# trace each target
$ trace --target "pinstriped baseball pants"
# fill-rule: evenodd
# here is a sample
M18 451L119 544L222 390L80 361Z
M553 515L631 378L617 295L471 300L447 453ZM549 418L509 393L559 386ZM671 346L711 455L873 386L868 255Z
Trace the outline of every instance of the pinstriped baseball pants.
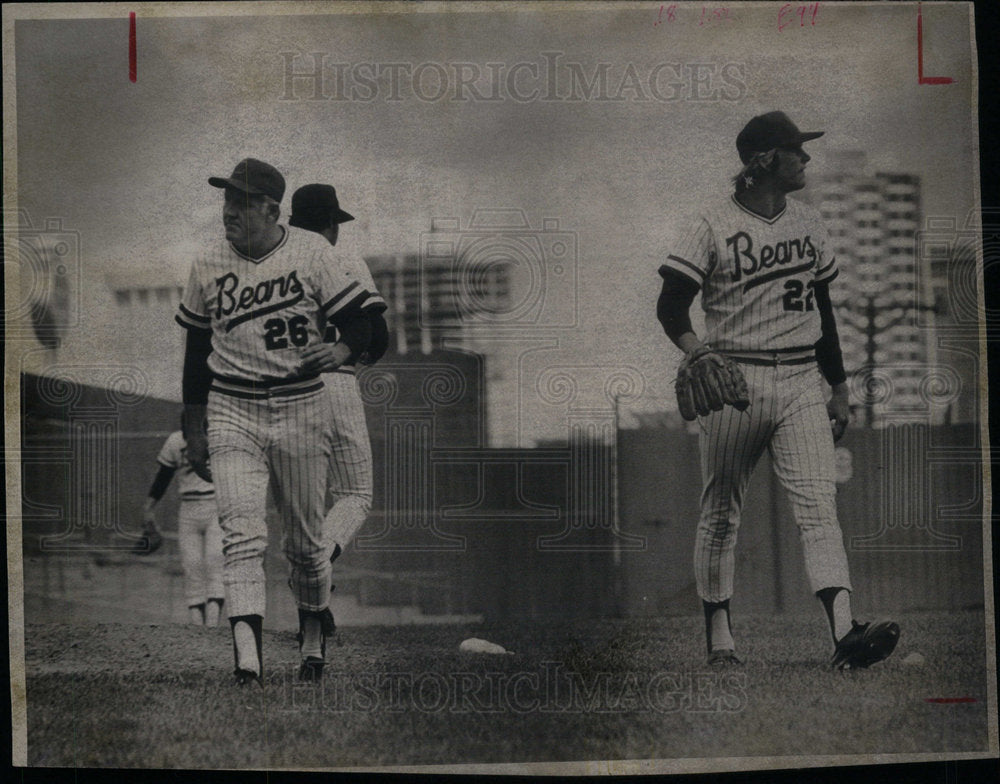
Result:
M847 559L836 511L834 443L816 364L773 366L739 364L749 386L751 405L745 413L728 406L701 419L700 447L703 490L694 553L695 577L700 598L717 603L733 596L735 549L744 498L754 468L766 448L769 452L775 472L789 496L804 555L807 576L814 592L826 587L840 586L851 589Z
M248 399L211 391L208 404L208 430L211 464L223 534L224 571L228 616L264 615L266 602L264 560L268 539L265 504L270 479L282 527L284 550L290 564L290 584L299 608L319 611L327 606L330 589L330 550L323 535L324 509L330 451L330 401L323 389L305 395Z
M371 508L373 491L373 477L372 454L364 407L360 397L355 374L347 372L334 372L323 375L326 392L330 399L333 421L331 444L330 471L326 502L327 516L327 532L331 542L340 544L344 550L366 520Z

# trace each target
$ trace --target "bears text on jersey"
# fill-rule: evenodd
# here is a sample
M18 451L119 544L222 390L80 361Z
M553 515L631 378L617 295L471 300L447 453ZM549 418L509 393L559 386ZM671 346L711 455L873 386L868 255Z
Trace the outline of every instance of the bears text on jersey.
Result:
M269 280L260 281L254 286L245 286L235 295L240 283L239 276L231 271L216 279L218 290L216 298L216 318L240 314L230 321L227 331L237 324L294 305L302 299L303 287L297 276L296 271L293 270L286 274ZM276 294L281 298L290 297L269 305Z
M742 230L725 239L727 249L731 250L732 266L731 275L733 283L738 283L744 276L748 277L776 266L782 267L792 262L808 261L807 268L811 268L817 259L817 251L811 240L810 235L800 238L796 238L780 241L773 245L763 244L755 252L753 240L749 234ZM789 270L788 274L794 274L802 269Z

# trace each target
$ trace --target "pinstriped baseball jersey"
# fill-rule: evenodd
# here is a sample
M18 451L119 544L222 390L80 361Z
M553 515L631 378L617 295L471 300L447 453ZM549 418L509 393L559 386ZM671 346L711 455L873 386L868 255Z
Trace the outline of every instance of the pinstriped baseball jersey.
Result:
M186 443L181 431L175 431L169 435L158 454L157 461L162 465L175 470L178 481L178 487L181 497L198 498L213 498L215 494L214 485L204 480L194 472L187 458L186 451Z
M820 316L814 300L813 287L816 282L830 282L837 274L836 260L829 249L828 232L817 212L808 206L789 198L783 211L772 218L765 218L747 209L732 196L702 211L660 269L680 273L701 287L706 321L705 341L718 349L728 351L782 351L812 347L821 336Z
M305 347L322 341L328 318L385 304L368 280L359 280L358 270L338 259L327 242L315 234L284 228L282 240L267 256L252 260L223 240L195 261L176 317L181 326L213 329L209 368L214 375L252 382L295 378L300 375L301 353Z

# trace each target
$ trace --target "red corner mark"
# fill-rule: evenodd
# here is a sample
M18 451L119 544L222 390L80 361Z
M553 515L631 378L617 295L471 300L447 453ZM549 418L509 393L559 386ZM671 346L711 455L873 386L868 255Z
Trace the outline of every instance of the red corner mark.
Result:
M136 16L135 12L129 12L129 78L134 84L137 80L136 32Z
M949 84L955 81L952 77L925 77L923 73L922 28L922 13L920 4L918 2L917 33L918 55L918 83L922 85Z
M924 700L926 703L942 704L976 703L977 699L970 697L959 697L955 698L928 698Z

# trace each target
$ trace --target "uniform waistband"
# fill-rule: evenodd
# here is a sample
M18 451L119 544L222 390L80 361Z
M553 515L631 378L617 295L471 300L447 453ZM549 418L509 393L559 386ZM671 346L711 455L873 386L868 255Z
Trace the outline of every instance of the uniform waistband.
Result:
M769 366L794 365L803 365L816 362L815 350L811 349L788 351L758 351L720 352L734 361L745 364Z
M214 490L207 490L205 491L190 491L182 493L180 495L181 500L191 501L214 500L215 492Z
M317 392L323 388L323 383L318 374L314 374L294 379L281 379L247 380L229 377L215 376L212 381L210 389L219 393L246 399L264 399L275 397L301 396Z

